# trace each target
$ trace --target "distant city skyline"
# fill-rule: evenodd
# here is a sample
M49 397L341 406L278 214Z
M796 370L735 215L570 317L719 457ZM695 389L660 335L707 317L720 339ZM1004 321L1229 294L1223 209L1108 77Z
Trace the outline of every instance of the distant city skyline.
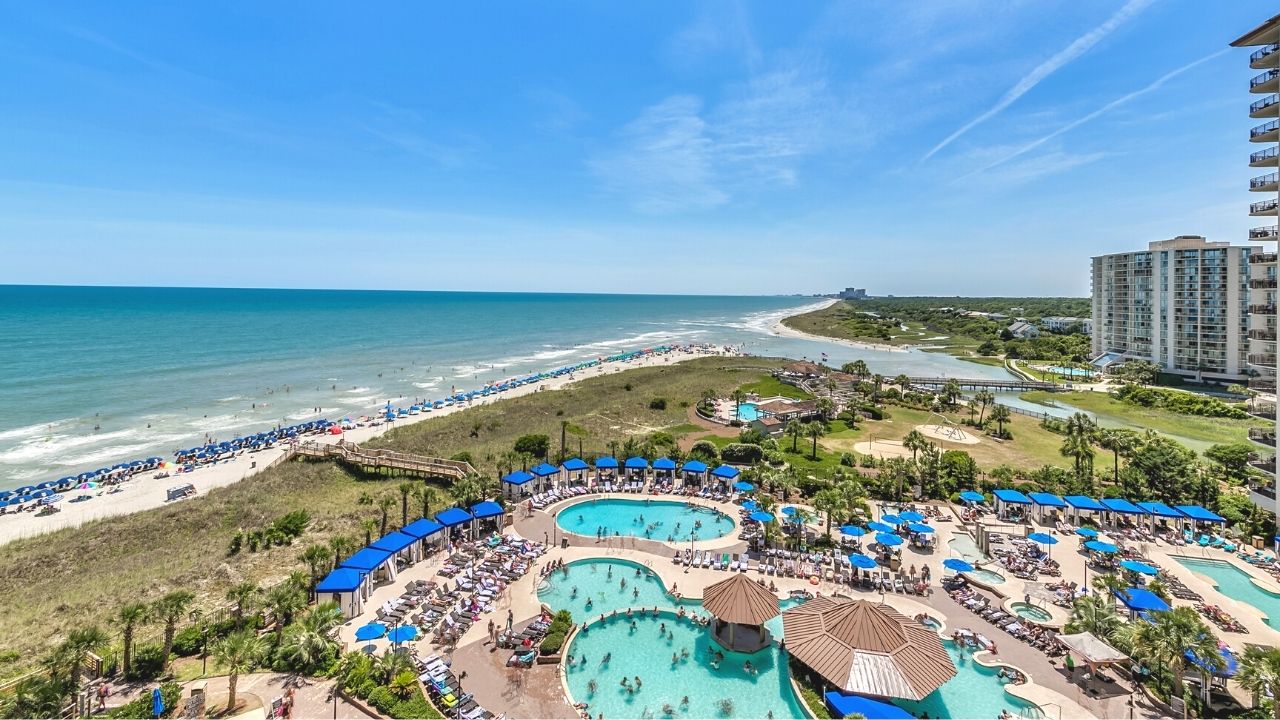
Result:
M854 285L878 296L1088 296L1090 256L1135 250L1179 234L1244 244L1251 219L1240 211L1247 180L1246 52L1227 43L1275 12L1261 4L1136 0L993 3L959 1L786 7L763 3L424 7L405 3L364 14L337 6L231 3L214 6L13 5L0 32L0 132L0 283L766 295L832 293Z

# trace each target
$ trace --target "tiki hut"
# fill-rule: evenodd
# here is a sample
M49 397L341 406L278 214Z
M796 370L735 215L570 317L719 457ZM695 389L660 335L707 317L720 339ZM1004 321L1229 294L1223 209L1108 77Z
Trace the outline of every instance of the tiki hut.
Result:
M772 637L763 624L779 614L779 601L775 594L744 575L736 574L725 580L706 587L703 596L703 608L713 616L712 633L717 642L730 651L745 652L755 652L769 645Z
M905 617L889 606L861 600L854 601L820 596L782 614L786 647L794 657L841 691L884 698L921 700L958 673L937 633Z

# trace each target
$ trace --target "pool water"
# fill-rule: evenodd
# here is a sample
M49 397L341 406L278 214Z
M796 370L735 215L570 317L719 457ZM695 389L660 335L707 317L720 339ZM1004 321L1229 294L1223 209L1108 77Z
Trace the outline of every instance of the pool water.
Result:
M951 551L959 557L971 563L983 562L987 559L970 536L962 534L958 534L949 541L948 545Z
M999 573L990 570L982 569L976 569L964 574L986 585L993 585L1005 583L1005 577Z
M1019 617L1035 622L1042 623L1050 621L1053 617L1052 613L1036 606L1021 602L1010 603L1010 609Z
M558 526L564 531L590 537L602 529L609 536L619 535L679 543L693 541L722 538L735 530L735 523L726 515L711 508L682 502L641 499L621 499L609 498L589 501L569 506L558 513L556 519Z
M1253 583L1250 575L1228 562L1218 560L1186 557L1174 557L1177 562L1187 568L1211 579L1219 592L1225 596L1244 602L1258 609L1265 616L1267 625L1280 630L1280 597L1264 590Z
M920 701L893 700L895 704L920 718L926 712L930 718L979 718L985 720L996 720L1003 709L1009 709L1013 715L1040 716L1038 708L1033 704L1007 694L1003 689L1005 684L998 676L999 669L986 667L974 661L968 649L957 647L951 640L944 640L943 644L956 666L958 674L933 693Z
M756 420L762 416L756 404L752 403L742 403L738 408L738 419L748 423Z
M1052 366L1047 369L1054 373L1075 378L1091 378L1093 373L1086 369L1062 367L1058 366Z

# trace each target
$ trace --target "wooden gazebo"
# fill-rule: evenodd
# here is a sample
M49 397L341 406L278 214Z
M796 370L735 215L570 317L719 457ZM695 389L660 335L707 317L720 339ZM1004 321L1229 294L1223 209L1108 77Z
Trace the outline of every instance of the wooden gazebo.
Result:
M715 618L712 625L713 636L718 643L730 651L745 652L755 652L769 645L772 637L763 624L779 614L779 601L775 594L744 575L736 574L725 580L705 587L702 606Z

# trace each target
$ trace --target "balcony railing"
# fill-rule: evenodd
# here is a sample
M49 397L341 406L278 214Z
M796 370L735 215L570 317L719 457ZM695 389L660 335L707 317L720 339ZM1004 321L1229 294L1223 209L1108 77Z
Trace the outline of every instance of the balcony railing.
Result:
M1260 215L1266 213L1271 213L1276 212L1278 207L1280 207L1280 200L1274 199L1267 200L1250 204L1250 215Z
M1251 339L1274 342L1277 338L1276 330L1258 329L1256 330L1250 330L1247 336Z
M1280 69L1270 69L1254 77L1250 81L1250 86L1251 90L1277 80L1280 76Z
M1277 289L1277 280L1274 278L1261 278L1259 279L1251 279L1249 282L1249 288L1254 289Z
M1254 354L1252 353L1248 355L1248 360L1249 364L1256 365L1275 366L1276 362L1276 354L1272 353L1264 353Z
M1274 44L1267 45L1257 50L1250 55L1250 63L1252 64L1257 63L1268 56L1280 50L1280 44Z
M1274 403L1265 403L1255 402L1250 405L1247 411L1254 416L1266 419L1274 419L1276 407Z
M1266 175L1253 178L1250 181L1250 190L1259 190L1280 183L1280 172L1274 172Z
M1275 315L1277 311L1277 306L1273 304L1252 304L1248 306L1249 314Z
M1260 393L1274 394L1276 390L1276 381L1274 377L1263 377L1259 377L1251 378L1248 385L1250 389Z
M1274 120L1252 128L1250 132L1250 138L1256 138L1263 135L1280 130L1280 120Z
M1259 240L1264 241L1276 239L1280 232L1280 228L1276 225L1262 226L1249 229L1249 240Z
M1276 457L1272 455L1264 457L1256 454L1252 454L1248 464L1255 469L1274 475L1276 472Z
M1255 253L1250 253L1249 260L1251 264L1258 263L1263 263L1272 264L1277 262L1277 252L1257 252Z
M1257 443L1275 447L1276 438L1276 434L1273 429L1263 428L1249 428L1248 435L1250 440Z
M1280 148L1272 147L1265 150L1251 153L1249 157L1249 161L1251 165L1274 159L1280 156Z
M1249 110L1250 114L1254 115L1264 110L1280 103L1280 94L1272 94L1251 104Z

